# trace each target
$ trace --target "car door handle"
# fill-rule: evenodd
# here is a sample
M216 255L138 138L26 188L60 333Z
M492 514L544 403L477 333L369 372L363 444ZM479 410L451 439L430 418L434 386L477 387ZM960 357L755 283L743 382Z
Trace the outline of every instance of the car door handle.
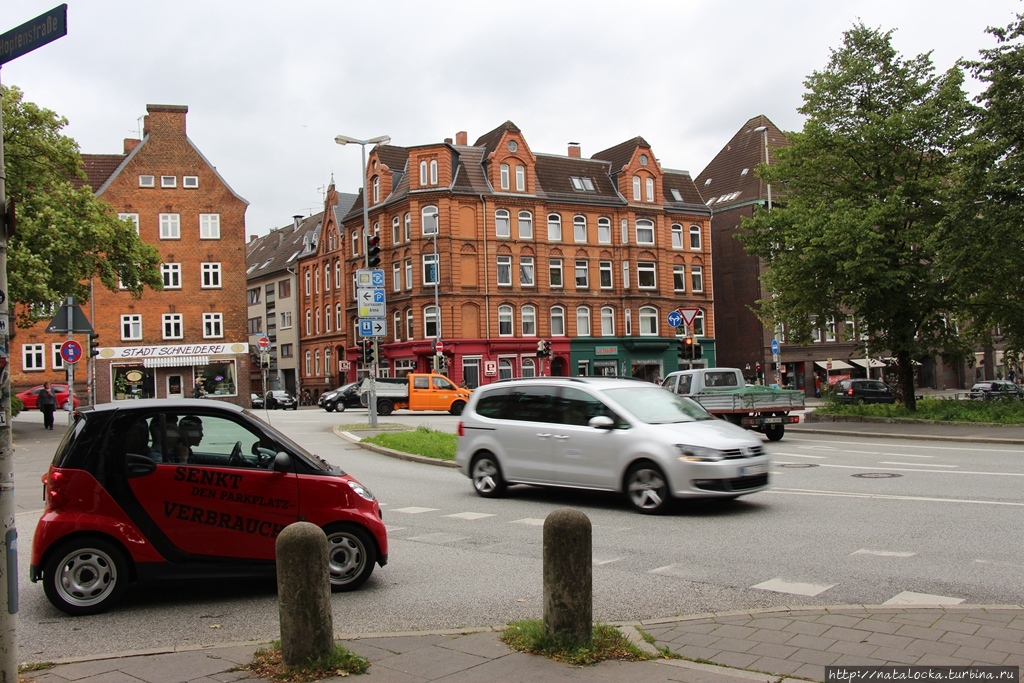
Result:
M545 439L551 436L551 434L549 433L536 433L536 436L540 438L545 438Z
M554 435L554 438L560 440L565 440L570 438L570 436L568 435Z

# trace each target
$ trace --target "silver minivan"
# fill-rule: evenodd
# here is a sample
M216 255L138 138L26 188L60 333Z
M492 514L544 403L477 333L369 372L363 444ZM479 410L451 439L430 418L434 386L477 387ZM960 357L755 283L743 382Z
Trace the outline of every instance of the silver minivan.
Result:
M758 436L710 415L697 403L646 381L598 377L552 377L503 381L475 389L459 421L456 461L462 473L471 478L475 490L483 497L500 497L510 484L557 486L622 492L638 512L646 513L666 512L675 498L732 498L768 489L770 461Z

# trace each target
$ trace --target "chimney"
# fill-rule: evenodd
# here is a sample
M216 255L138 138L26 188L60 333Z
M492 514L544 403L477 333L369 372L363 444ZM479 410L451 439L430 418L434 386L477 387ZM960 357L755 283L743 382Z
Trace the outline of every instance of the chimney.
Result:
M139 145L141 141L137 139L133 138L125 138L123 147L125 156L133 150Z
M568 142L568 156L572 158L581 158L581 150L580 143L576 142Z
M293 227L298 230L300 222L303 216L300 214L296 214L298 215L293 215Z
M186 115L188 111L188 107L184 105L152 105L147 105L147 114L144 119L144 136L154 132L165 134L178 135L185 138L186 132Z
M444 141L445 144L450 145L451 145L453 141L452 138L445 138Z
M461 131L456 133L455 144L461 146L468 146L468 135L466 131Z
M250 243L254 242L257 238L257 235L254 234L249 236L249 241Z

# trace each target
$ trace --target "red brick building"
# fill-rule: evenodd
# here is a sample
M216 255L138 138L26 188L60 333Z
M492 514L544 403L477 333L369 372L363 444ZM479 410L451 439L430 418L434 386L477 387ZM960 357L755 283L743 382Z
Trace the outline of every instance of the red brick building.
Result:
M380 236L385 280L387 336L381 338L380 374L395 376L432 367L434 338L441 337L447 375L474 386L510 376L600 374L656 378L679 368L677 336L693 332L705 351L701 364L713 365L715 352L709 212L687 172L663 168L649 144L639 136L584 159L578 144L571 143L566 156L534 152L518 127L508 121L470 145L466 132L440 143L411 147L377 146L368 154L366 180L370 233ZM365 263L362 196L340 221L325 219L318 252L300 262L299 316L301 321L303 386L324 388L368 373L355 342L359 341L355 274ZM692 329L668 327L666 316L681 306L700 310ZM537 359L538 341L550 341L553 357Z
M83 155L90 187L122 217L134 221L142 239L160 250L164 291L146 290L140 299L97 286L91 303L81 305L99 336L93 400L98 403L139 398L189 396L198 384L206 394L244 405L249 403L249 349L246 330L245 200L235 193L186 135L187 106L148 105L142 140L126 139L120 155ZM41 324L17 334L12 383L27 385L63 380L63 373L54 368L53 353L45 353L39 368L37 348L48 349L61 341L54 335L46 335ZM89 365L78 363L76 385L81 387ZM32 360L26 368L26 352Z

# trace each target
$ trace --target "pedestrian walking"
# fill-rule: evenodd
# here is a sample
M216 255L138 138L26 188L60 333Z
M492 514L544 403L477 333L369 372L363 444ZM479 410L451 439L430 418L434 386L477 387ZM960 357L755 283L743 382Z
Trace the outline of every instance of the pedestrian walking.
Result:
M43 414L43 419L44 429L53 430L54 420L54 412L57 406L56 397L52 390L49 382L45 382L42 389L39 393L37 400L37 406Z

